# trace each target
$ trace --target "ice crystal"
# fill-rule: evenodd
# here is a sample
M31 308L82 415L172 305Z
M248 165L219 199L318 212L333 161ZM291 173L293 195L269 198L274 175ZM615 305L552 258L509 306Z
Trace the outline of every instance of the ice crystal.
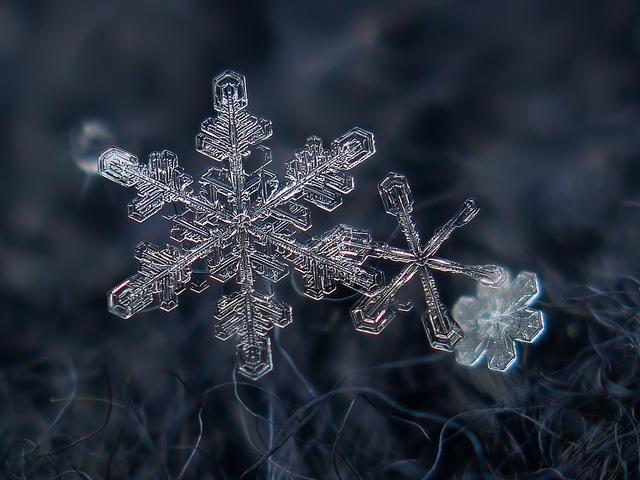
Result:
M176 244L159 247L145 242L137 246L135 257L140 263L139 272L114 288L109 295L109 310L124 318L156 306L167 311L177 307L177 296L187 288L200 293L209 285L197 272L204 271L219 283L235 279L236 291L220 298L215 307L215 336L220 339L239 338L237 349L239 372L255 380L273 369L269 333L273 326L284 327L292 322L292 307L275 299L268 283L276 283L289 274L289 263L302 275L305 294L317 300L331 293L339 283L366 294L381 286L380 272L362 265L370 247L370 239L367 233L348 226L339 226L306 242L299 241L297 234L310 228L309 210L303 200L330 212L342 204L342 195L353 191L354 179L344 173L370 157L375 152L373 134L356 127L335 140L327 149L319 138L312 136L287 164L284 184L266 167L271 159L270 150L261 144L272 135L271 122L251 115L246 110L248 100L244 76L228 71L213 79L214 117L205 120L196 139L196 150L215 162L199 179L199 189L193 189L193 178L182 170L174 153L165 150L151 153L146 164L139 163L135 155L116 147L107 150L99 157L99 172L105 177L126 187L135 187L138 195L128 206L130 218L141 223L170 203L174 206L166 218L173 222L170 237ZM253 151L263 160L253 172L246 173L245 160Z
M539 295L540 289L537 276L530 272L520 272L513 281L507 279L500 288L488 288L479 284L476 297L461 297L452 309L453 317L460 323L465 336L456 346L456 360L460 363L470 365L477 363L485 353L489 369L501 371L507 370L516 361L515 341L531 343L540 335L544 328L543 312L529 307Z
M413 199L406 177L392 172L379 184L379 190L386 212L396 217L410 250L393 247L385 243L373 242L371 256L406 264L400 273L387 284L361 300L351 311L356 330L368 333L379 334L395 317L397 311L406 311L411 308L411 302L399 300L398 293L417 273L421 282L426 302L426 310L421 318L430 344L434 348L450 352L463 335L459 325L451 319L440 298L431 270L468 275L485 285L493 287L500 285L504 279L505 273L501 267L492 265L469 266L434 256L454 230L465 225L475 217L479 210L475 202L469 199L465 201L460 211L443 226L437 229L432 237L425 244L421 243L419 234L411 214L413 209Z

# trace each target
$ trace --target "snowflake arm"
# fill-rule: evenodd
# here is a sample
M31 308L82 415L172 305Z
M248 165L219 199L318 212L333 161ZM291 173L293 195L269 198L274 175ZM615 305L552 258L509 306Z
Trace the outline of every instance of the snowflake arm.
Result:
M138 222L143 222L159 211L167 203L180 203L187 209L200 212L205 211L210 214L225 218L225 211L217 207L198 195L194 194L191 188L192 178L183 172L183 168L178 165L177 155L169 151L153 152L149 155L148 164L140 164L136 156L120 148L113 147L100 154L98 169L99 173L106 178L125 187L135 186L138 194L128 205L129 217Z
M274 300L273 296L254 291L249 286L243 286L240 291L222 297L216 305L214 317L216 322L214 330L217 339L226 340L235 335L241 337L237 349L239 372L255 381L270 371L273 367L270 342L268 334L274 325L283 328L292 322L292 311L290 306Z
M244 176L242 158L248 156L251 152L251 147L258 144L272 136L272 126L270 121L250 115L245 110L248 105L248 100L245 77L234 72L226 71L214 78L213 85L214 109L217 113L216 117L206 119L201 126L201 132L196 137L196 147L197 151L218 162L229 161L229 169L232 185L242 188Z
M266 231L261 231L264 240L284 253L302 275L305 294L314 299L320 299L336 290L336 283L340 283L357 291L368 293L380 286L383 280L381 272L375 269L362 265L370 248L371 240L370 236L367 232L345 225L340 225L321 236L313 238L304 245L292 238L288 238Z
M188 252L184 252L174 246L167 244L162 248L147 242L140 243L136 248L134 257L140 262L140 271L115 287L108 293L108 304L111 312L123 318L128 318L150 307L158 306L167 312L177 307L177 297L191 282L191 289L198 294L204 289L201 283L192 281L192 265L200 259L205 258L217 240L213 239Z
M468 276L476 281L488 286L492 286L496 284L497 280L502 274L502 268L495 265L467 265L450 260L436 257L429 257L425 262L427 267L433 270L449 273L460 274ZM413 263L415 258L411 251L392 246L382 242L372 242L369 257L382 259L399 263Z
M354 188L354 178L343 173L353 168L370 157L375 153L375 146L372 134L360 128L356 127L346 133L332 142L331 148L327 150L323 147L322 140L314 136L308 138L304 148L296 152L294 158L288 162L286 173L287 183L263 203L256 205L257 209L253 213L254 218L263 217L299 198L328 211L333 211L342 204L342 194L349 194Z
M515 341L530 343L540 336L544 328L543 312L530 307L540 293L540 286L536 275L531 272L522 272L513 280L508 279L498 288L488 288L479 284L477 297L461 297L453 308L453 316L460 323L464 333L464 339L456 345L456 360L462 364L473 365L479 362L483 355L486 355L488 368L499 371L505 371L514 364L517 358L515 347Z

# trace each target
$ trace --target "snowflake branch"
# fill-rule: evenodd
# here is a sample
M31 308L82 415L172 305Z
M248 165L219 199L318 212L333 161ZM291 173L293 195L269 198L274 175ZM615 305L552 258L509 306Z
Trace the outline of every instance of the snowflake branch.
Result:
M351 169L371 156L376 152L372 134L360 128L356 127L346 133L332 142L331 150L327 151L323 148L321 140L317 137L310 137L303 149L297 152L295 158L289 162L287 170L288 183L255 209L251 214L252 221L272 214L273 209L283 205L302 196L308 201L330 212L342 203L339 193L349 193L353 188L353 179L340 173Z
M140 271L109 291L108 301L110 311L123 318L129 318L135 314L155 304L159 304L160 308L167 311L171 310L177 306L177 296L184 291L191 279L193 263L210 255L218 246L220 238L210 238L191 250L186 252L168 244L163 249L148 243L141 243L136 250L136 257L141 263Z

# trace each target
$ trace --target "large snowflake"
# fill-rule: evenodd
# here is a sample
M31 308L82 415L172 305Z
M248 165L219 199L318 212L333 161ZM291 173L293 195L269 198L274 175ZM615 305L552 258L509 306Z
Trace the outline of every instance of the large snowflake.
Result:
M288 263L301 273L306 294L316 300L332 292L338 282L363 293L369 293L381 286L380 272L362 265L370 249L370 239L366 232L340 225L323 235L304 242L298 240L297 233L311 228L309 210L302 202L307 202L330 212L341 205L343 195L354 190L353 178L344 173L370 157L375 151L373 134L356 127L333 141L327 150L318 137L311 137L287 164L284 184L266 167L271 159L270 150L260 144L272 135L271 122L251 115L246 110L248 102L245 78L228 70L213 80L215 118L206 118L196 139L196 151L217 162L200 177L198 190L193 188L193 179L182 170L174 153L165 150L151 153L147 164L140 164L135 155L116 147L107 150L99 158L100 175L127 187L136 187L138 195L128 206L130 219L142 222L161 210L166 203L174 206L167 218L172 221L171 237L176 244L159 247L149 243L138 244L135 256L140 263L139 272L115 287L108 296L111 312L125 318L155 306L167 311L177 307L177 296L188 287L199 293L209 285L197 272L203 271L222 283L235 277L236 291L219 299L215 308L215 336L224 340L236 335L239 371L249 378L257 379L272 369L272 357L268 333L275 326L284 327L292 321L291 307L274 299L269 284L278 282L289 273ZM247 174L244 161L252 152L260 157L258 167Z

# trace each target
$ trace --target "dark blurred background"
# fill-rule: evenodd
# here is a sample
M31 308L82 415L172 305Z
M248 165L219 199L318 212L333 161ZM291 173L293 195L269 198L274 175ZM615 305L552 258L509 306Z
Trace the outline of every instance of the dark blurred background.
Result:
M34 2L0 1L0 206L0 479L174 479L533 478L640 478L638 288L640 209L640 3L630 0L329 2L75 1ZM96 176L97 153L113 143L140 156L165 147L177 153L188 172L197 174L210 164L193 149L200 121L212 113L211 78L229 67L247 76L251 112L274 121L273 149L276 169L313 133L328 142L356 124L375 133L378 153L356 169L357 189L333 215L314 210L314 234L340 222L368 228L378 240L394 235L395 221L383 213L376 186L389 170L409 175L416 203L416 218L424 237L449 218L467 196L477 198L482 214L447 243L443 256L468 263L495 263L539 273L546 291L538 303L546 312L547 330L534 345L519 345L519 364L505 375L456 365L453 356L430 351L416 310L398 318L378 337L356 334L348 315L354 301L344 289L331 301L315 302L298 295L299 279L291 275L278 286L279 296L294 305L294 324L273 335L275 370L253 385L235 376L235 344L212 339L211 310L220 290L217 285L200 295L185 293L173 312L152 311L125 321L106 312L106 292L136 269L131 250L140 239L164 243L170 226L159 217L142 225L127 220L126 205L134 193ZM459 296L475 292L472 280L438 276L444 302L451 306Z

